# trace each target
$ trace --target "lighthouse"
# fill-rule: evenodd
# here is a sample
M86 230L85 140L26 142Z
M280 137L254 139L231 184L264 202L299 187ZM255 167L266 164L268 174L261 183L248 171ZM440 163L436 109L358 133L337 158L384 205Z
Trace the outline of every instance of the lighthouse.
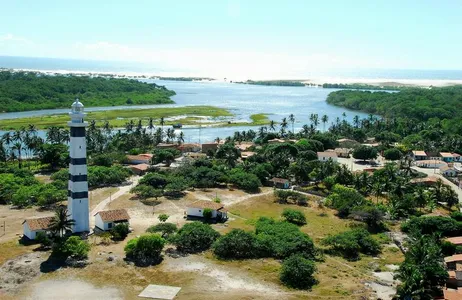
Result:
M83 104L77 98L72 105L71 111L69 114L71 119L68 123L70 130L70 160L69 169L68 192L68 211L70 215L69 219L75 220L75 224L71 227L73 232L89 232L89 205L88 192L86 148L85 127L89 124L83 120L85 116Z

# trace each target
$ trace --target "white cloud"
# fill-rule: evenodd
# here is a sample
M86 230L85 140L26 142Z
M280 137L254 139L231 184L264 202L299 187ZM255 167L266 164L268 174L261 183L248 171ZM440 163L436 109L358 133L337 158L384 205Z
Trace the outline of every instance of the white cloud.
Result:
M32 41L22 37L16 36L10 33L7 33L7 34L0 36L0 43L4 43L9 42L18 43L33 44L33 42Z

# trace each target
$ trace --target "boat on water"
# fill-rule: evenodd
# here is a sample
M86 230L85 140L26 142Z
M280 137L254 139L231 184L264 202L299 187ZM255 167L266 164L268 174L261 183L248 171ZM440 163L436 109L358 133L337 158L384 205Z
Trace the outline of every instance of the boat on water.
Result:
M182 124L180 123L176 123L178 124L174 124L172 125L174 129L178 129L182 128Z

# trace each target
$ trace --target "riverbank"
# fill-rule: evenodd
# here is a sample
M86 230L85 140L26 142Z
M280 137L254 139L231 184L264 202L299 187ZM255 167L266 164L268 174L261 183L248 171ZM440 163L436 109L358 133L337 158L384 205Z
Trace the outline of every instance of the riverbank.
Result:
M221 127L242 126L246 125L251 126L260 126L268 124L270 121L266 114L254 114L250 116L250 121L242 120L236 120L236 116L227 109L211 106L187 106L183 107L165 107L145 109L98 111L88 112L87 119L90 123L93 119L97 126L102 126L107 121L113 128L123 128L127 122L142 120L144 127L152 117L154 126L160 126L160 119L163 118L166 126L180 123L187 126ZM62 127L66 125L69 120L68 114L50 115L0 120L0 130L17 130L26 127L30 124L34 124L37 129L45 129L54 126Z

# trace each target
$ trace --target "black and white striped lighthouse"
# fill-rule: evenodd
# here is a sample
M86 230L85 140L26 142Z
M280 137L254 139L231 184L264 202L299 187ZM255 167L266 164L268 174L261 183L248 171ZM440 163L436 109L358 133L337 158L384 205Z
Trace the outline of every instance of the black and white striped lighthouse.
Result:
M72 229L73 232L89 232L90 228L89 221L89 205L88 192L87 169L85 127L89 124L83 120L85 116L83 104L77 98L72 105L72 110L69 114L72 120L68 124L70 128L70 159L69 170L68 193L68 211L71 219L75 220L75 224Z

